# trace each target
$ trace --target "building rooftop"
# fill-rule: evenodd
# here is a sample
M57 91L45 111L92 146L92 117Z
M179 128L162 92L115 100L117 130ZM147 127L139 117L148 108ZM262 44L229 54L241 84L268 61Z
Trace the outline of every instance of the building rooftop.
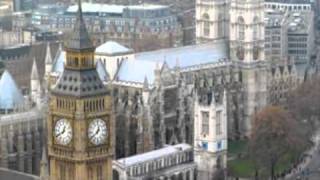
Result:
M58 74L62 74L64 70L65 59L66 57L66 52L60 47L53 61L54 62L53 65L52 72ZM103 64L98 62L97 61L96 68L96 69L101 80L103 80L103 81L109 78L109 77L105 69Z
M107 41L107 42L97 47L95 52L98 54L110 55L114 55L123 54L132 53L133 51L133 50L119 44L119 43L112 41Z
M177 66L182 69L188 68L200 65L215 63L227 58L226 46L222 41L217 43L211 43L199 45L186 46L177 48L163 49L161 50L139 53L133 55L132 59L124 60L121 65L115 79L118 81L132 82L139 83L143 83L146 76L150 84L154 84L154 72L157 68L161 68L165 63L170 68L174 68Z
M91 40L88 32L83 18L82 11L81 1L79 1L79 5L77 5L81 8L78 8L76 22L73 28L73 32L69 40L66 41L65 46L68 49L79 51L89 49L95 49Z
M270 3L278 3L293 4L310 4L312 3L311 0L265 0L265 2Z
M299 34L303 33L308 33L310 28L313 24L311 23L313 23L311 19L313 18L312 14L309 12L298 12L290 14L290 15L288 19L288 33L299 33Z
M188 150L192 150L192 146L188 144L179 144L177 145L171 146L171 145L160 149L137 155L125 158L120 159L116 161L118 164L124 168L138 164L144 162L149 161L174 154L179 152Z
M22 94L18 88L13 78L7 70L5 70L2 75L0 81L0 108L1 110L12 109L23 106L24 102L24 98Z
M287 18L286 17L286 13L281 11L271 10L273 11L268 11L265 16L265 22L266 28L278 27L282 26L284 22L285 22Z
M2 168L0 168L0 179L7 180L39 180L40 178L36 176L31 175L24 173L15 171Z
M83 13L98 13L96 12L111 14L122 14L124 10L124 9L141 10L155 10L160 9L167 8L167 6L157 5L145 4L129 6L119 5L106 4L92 3L82 3L82 9ZM73 13L77 12L78 8L78 5L73 5L69 7L66 12L69 13Z

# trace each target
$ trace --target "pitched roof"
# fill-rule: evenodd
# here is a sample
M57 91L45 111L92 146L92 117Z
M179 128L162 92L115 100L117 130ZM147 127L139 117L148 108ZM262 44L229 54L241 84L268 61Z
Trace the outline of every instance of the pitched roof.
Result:
M39 77L37 64L35 58L34 58L31 72L31 80L39 80Z
M22 106L24 102L24 99L14 80L10 74L7 70L5 70L1 77L0 82L0 109L14 109L15 107Z
M67 49L78 50L90 49L94 49L94 47L89 36L89 34L85 25L85 24L82 13L81 0L78 0L78 7L79 5L76 22L74 26L74 30L73 30L71 38L66 42L66 47Z
M5 61L4 60L5 66L14 78L19 87L24 88L26 88L30 86L30 80L31 76L30 73L32 68L33 62L33 58L35 57L37 61L37 62L39 77L43 77L45 69L46 46L46 44L44 43L40 43L38 44L33 44L29 46L28 47L28 52L26 52L23 56L19 58L15 58ZM58 44L54 42L52 42L51 44L50 42L51 51L52 55L56 54L58 48ZM40 78L41 82L42 78Z
M107 41L107 42L97 47L95 52L99 54L106 54L111 55L122 54L129 53L133 52L133 50L126 47L114 41Z
M155 78L154 73L154 72L159 64L159 62L154 61L140 60L136 61L132 60L123 60L122 63L118 72L115 79L118 81L130 82L143 83L146 77L147 77L148 81L153 84ZM162 67L162 62L161 65Z
M139 164L140 163L157 159L174 154L178 153L182 151L187 151L192 150L192 146L191 146L188 144L178 144L172 146L170 145L160 149L155 150L141 154L136 155L125 158L120 159L115 162L119 163L122 167L127 167Z
M54 62L52 72L61 73L63 72L64 68L64 62L66 54L66 52L59 48L59 50L58 50L56 55L54 59Z
M102 81L107 81L109 80L109 76L104 65L101 61L102 60L98 60L96 66L96 71L97 71L99 76Z
M198 45L186 46L177 48L173 48L134 54L133 59L124 60L121 65L115 79L119 81L132 82L139 83L143 84L146 76L150 85L154 84L154 72L158 66L159 69L165 64L171 69L176 68L177 65L181 69L218 62L222 59L228 58L225 44L222 42L216 42L212 43Z
M45 59L45 63L48 64L52 64L52 60L51 53L50 45L51 44L47 43L46 55Z
M65 69L59 79L57 83L52 91L53 94L60 95L64 95L76 97L88 97L100 95L104 95L109 92L107 92L107 90L103 84L102 80L100 80L99 76L96 70L94 69L79 71Z

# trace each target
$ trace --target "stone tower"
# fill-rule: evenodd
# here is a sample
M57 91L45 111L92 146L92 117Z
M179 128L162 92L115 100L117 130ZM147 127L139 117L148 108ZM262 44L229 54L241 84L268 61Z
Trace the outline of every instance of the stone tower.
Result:
M217 92L197 93L194 108L194 159L197 165L198 173L197 179L209 180L213 179L221 173L223 174L226 167L227 153L227 127L226 94L224 90L220 91L222 92Z
M264 60L264 0L245 0L241 1L237 0L230 0L230 7L229 11L230 15L230 22L229 27L230 31L229 35L230 45L230 56L231 60L238 60L242 62L249 63Z
M228 35L228 23L229 19L228 8L228 0L196 0L196 31L197 43L201 43L206 42L217 40L227 40Z
M264 55L264 0L230 0L230 7L229 11L230 15L229 34L229 41L230 59L240 66L241 72L240 76L244 89L244 117L240 129L240 134L247 136L251 129L251 116L263 106L266 104L266 67Z
M96 70L96 65L94 61L94 53L95 49L89 37L82 14L81 3L79 0L77 20L70 40L65 43L66 58L64 71L53 89L52 88L51 94L47 124L48 130L48 152L50 172L50 179L53 180L112 180L112 161L114 154L114 126L110 90L104 86Z

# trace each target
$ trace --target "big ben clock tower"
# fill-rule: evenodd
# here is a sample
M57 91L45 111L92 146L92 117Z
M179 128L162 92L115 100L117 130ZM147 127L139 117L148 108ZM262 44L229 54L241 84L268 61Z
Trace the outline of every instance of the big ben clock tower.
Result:
M79 0L78 14L73 33L70 38L65 44L66 58L64 72L51 92L50 107L47 124L48 126L48 152L50 172L50 180L112 180L112 162L114 150L114 124L111 111L111 98L109 90L103 84L96 71L94 60L94 54L95 48L90 39L82 16L81 3Z

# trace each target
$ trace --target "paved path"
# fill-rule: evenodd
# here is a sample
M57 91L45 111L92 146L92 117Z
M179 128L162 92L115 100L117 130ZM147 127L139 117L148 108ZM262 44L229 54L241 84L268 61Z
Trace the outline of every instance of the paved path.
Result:
M288 175L287 175L285 179L290 180L320 180L320 131L318 131L316 135L313 139L315 146L307 152L306 153L310 157L305 158L304 162L298 165L295 172Z

